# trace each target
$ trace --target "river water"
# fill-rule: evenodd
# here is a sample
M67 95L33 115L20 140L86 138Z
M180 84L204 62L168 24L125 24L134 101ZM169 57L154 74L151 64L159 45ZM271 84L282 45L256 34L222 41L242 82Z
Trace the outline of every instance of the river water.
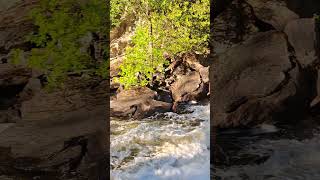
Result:
M216 179L231 180L320 180L320 136L318 124L310 125L306 128L299 125L293 128L289 126L283 127L270 124L265 124L257 128L242 130L232 130L226 131L220 134L218 139L221 147L221 157L223 157L215 168Z
M210 168L210 146L209 105L194 105L187 108L189 113L182 114L168 113L160 114L150 118L137 121L133 120L126 120L112 119L111 124L111 179L118 180L209 180ZM220 131L217 138L218 144L220 150L218 154L220 160L214 165L213 172L216 180L320 180L320 128L319 124L308 121L308 125L296 123L294 126L286 124L264 124L258 127L247 129L235 129Z
M209 105L192 105L187 108L187 113L181 114L177 114L171 112L157 115L153 117L141 120L123 120L112 118L111 123L111 150L110 154L111 162L111 179L118 180L209 180L210 168L210 127L209 121L210 111Z

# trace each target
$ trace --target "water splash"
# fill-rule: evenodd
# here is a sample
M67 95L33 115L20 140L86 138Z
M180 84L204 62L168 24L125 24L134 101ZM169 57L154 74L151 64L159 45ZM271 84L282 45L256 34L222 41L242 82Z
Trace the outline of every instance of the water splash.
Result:
M265 139L252 144L241 153L261 155L262 154L269 154L269 158L264 162L260 164L236 165L226 168L216 168L216 175L222 179L240 179L238 180L246 179L265 180L263 179L274 180L282 179L295 180L302 180L306 179L311 180L316 180L320 179L320 135L316 135L312 138L303 140L291 139L283 139L275 140Z
M170 112L139 121L122 121L114 119L111 122L111 179L118 180L172 180L209 180L210 166L210 142L209 105L203 106L197 105L187 108L191 113L178 115L178 114Z

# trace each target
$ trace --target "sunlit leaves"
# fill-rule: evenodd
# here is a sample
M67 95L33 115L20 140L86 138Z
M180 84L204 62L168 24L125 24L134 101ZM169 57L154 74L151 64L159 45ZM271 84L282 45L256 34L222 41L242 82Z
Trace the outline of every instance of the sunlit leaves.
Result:
M120 78L117 80L122 84L124 84L126 88L134 86L144 86L148 84L152 78L153 73L157 71L162 71L162 65L165 60L163 56L163 50L155 46L151 49L149 42L153 39L149 32L149 28L143 24L139 24L136 29L136 33L132 39L133 47L128 47L126 50L126 55L125 60L121 66Z
M38 28L37 32L28 36L28 40L38 47L31 50L31 54L28 59L28 63L30 67L37 68L42 70L47 73L48 77L49 86L56 86L62 84L68 72L76 72L90 68L95 68L95 63L88 51L81 50L85 46L81 41L81 39L91 33L91 34L95 33L101 36L107 36L107 30L106 26L107 20L107 8L104 0L84 0L80 1L76 0L41 0L39 6L31 11L31 17Z
M137 86L144 86L151 82L153 73L158 72L163 72L163 67L167 62L164 57L164 53L174 56L175 54L191 51L196 51L200 53L206 53L208 49L209 26L210 24L209 16L210 4L209 0L195 0L191 1L179 0L133 0L121 5L126 7L127 12L125 13L134 14L140 20L134 36L132 40L132 47L127 47L125 60L121 67L119 82L126 87ZM123 2L123 0L111 0L117 2ZM151 42L153 46L149 46Z

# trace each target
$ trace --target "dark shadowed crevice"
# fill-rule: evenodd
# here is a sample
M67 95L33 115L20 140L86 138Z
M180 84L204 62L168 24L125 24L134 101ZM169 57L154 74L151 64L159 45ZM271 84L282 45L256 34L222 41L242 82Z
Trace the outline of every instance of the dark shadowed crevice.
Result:
M233 0L217 0L213 2L213 8L214 12L212 13L213 19L211 20L213 20L220 14L231 4Z
M259 19L255 16L255 17L254 21L255 20L254 24L257 28L258 26L258 28L260 32L264 32L272 30L276 30L275 29L271 24L266 23L263 21Z
M292 46L289 41L287 36L286 38L288 49L290 62L295 67L286 72L286 76L291 78L290 71L294 68L298 68L299 72L299 76L295 78L297 78L296 82L293 81L297 90L295 96L286 100L284 104L288 107L286 111L280 112L275 115L275 119L281 120L280 123L284 123L293 122L302 119L308 115L310 110L309 107L311 101L315 98L317 91L316 85L317 79L317 72L313 66L302 67L299 61L295 55L295 50L293 46ZM297 88L301 86L303 88Z
M287 7L291 10L298 14L301 18L312 18L315 13L320 12L320 1L318 0L286 0Z
M8 63L8 59L6 58L1 58L0 64L4 64Z
M16 104L18 100L18 95L24 88L26 84L25 82L24 84L14 85L4 87L0 87L0 110L6 110Z

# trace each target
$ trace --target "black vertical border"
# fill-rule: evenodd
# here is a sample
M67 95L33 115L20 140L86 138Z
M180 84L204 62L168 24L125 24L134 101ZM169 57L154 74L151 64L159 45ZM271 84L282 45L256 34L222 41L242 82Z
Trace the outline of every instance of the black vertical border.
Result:
M108 81L106 89L108 93L107 99L105 100L109 103L107 103L106 112L106 129L105 133L107 133L106 138L107 136L106 142L107 146L106 153L106 166L107 164L106 171L107 171L106 175L107 179L110 179L110 73L110 32L111 28L110 9L110 0L106 0L107 12L107 26L106 24L107 32L107 37L106 41L107 41L106 45L107 50L106 57L108 72L109 72L108 74L107 81Z
M214 125L213 110L212 100L213 86L212 82L211 81L209 86L210 92L210 179L214 179L214 173L213 166L214 168L215 151L216 137L216 133ZM214 48L213 45L213 38L214 26L215 10L215 6L216 0L210 0L210 27L209 44L209 48L210 52L209 57L211 63L212 63L213 57ZM209 71L209 79L212 79L212 74L211 72L213 67L210 64Z

